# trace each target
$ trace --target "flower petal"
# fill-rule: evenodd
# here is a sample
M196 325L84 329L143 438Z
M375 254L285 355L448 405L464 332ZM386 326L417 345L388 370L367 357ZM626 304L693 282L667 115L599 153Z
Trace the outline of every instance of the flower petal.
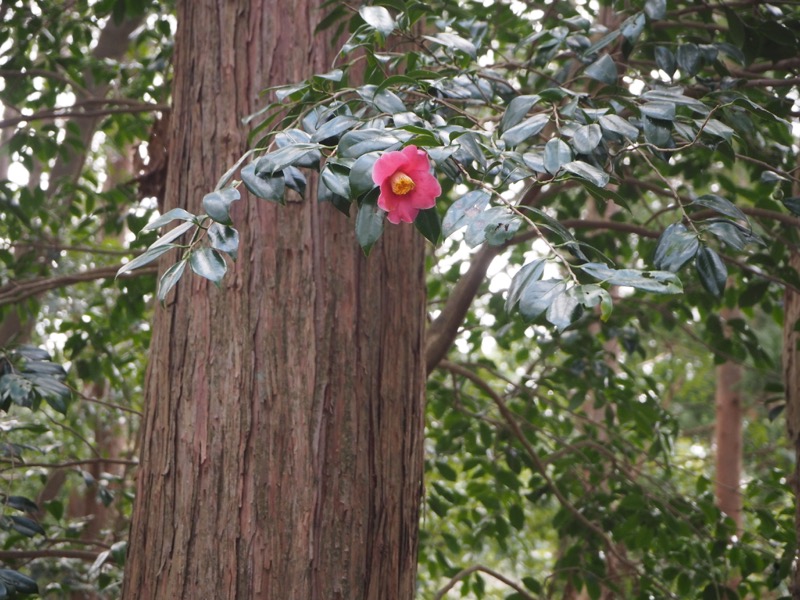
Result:
M410 173L409 175L415 183L415 188L408 196L410 203L417 208L430 208L434 206L437 197L441 195L441 187L437 179L427 171Z
M372 176L373 182L378 185L382 184L386 180L399 170L407 168L409 157L402 151L392 151L384 154L376 161L373 167Z

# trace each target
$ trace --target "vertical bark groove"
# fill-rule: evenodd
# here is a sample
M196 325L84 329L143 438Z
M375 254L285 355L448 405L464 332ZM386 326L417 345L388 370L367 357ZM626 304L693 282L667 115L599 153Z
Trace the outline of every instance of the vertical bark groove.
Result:
M424 287L424 240L410 227L390 227L368 260L361 254L352 231L352 220L310 198L281 207L247 196L235 205L233 217L241 232L240 256L220 291L194 275L185 275L168 310L157 310L147 380L142 455L123 598L357 600L410 600L414 594L416 534L422 476ZM246 136L238 120L257 109L257 92L264 87L296 80L330 66L332 41L312 37L315 24L302 15L320 16L319 0L298 0L288 9L276 0L219 2L180 0L167 204L199 212L202 196L213 188L218 177L246 148Z

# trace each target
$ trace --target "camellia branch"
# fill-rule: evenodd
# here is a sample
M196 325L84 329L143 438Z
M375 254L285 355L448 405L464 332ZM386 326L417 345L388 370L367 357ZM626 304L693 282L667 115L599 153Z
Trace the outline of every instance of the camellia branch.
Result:
M80 550L58 549L46 549L42 550L28 550L0 551L0 560L16 560L44 558L70 558L88 561L92 562L96 560L100 553L91 551ZM109 556L109 561L114 559Z
M126 106L92 110L74 110L73 107L66 107L62 109L54 109L42 111L29 115L22 115L2 120L0 120L0 128L5 128L15 126L22 122L26 122L73 117L96 117L117 114L144 112L152 112L169 110L169 105L159 104L142 103L138 105L131 104Z
M534 600L534 597L529 594L520 586L496 571L479 564L464 569L458 573L434 596L434 600L440 600L455 586L457 582L467 577L474 572L483 572L502 582L515 590L521 596L527 600Z

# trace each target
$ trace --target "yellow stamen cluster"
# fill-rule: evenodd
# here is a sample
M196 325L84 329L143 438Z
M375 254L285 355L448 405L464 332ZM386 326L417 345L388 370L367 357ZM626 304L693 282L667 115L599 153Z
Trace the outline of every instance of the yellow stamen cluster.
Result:
M399 195L405 195L411 192L416 187L414 182L407 174L400 172L396 172L391 179L391 188L394 194Z

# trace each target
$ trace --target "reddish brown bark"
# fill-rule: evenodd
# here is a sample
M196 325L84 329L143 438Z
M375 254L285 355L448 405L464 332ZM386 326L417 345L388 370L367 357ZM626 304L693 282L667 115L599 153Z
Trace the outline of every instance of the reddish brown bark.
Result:
M795 453L795 471L792 478L792 487L795 494L795 521L796 533L800 539L800 329L800 295L787 287L784 297L783 362L785 394L786 400L786 418L787 428L790 444ZM790 585L792 597L796 599L800 598L800 570L794 568ZM800 254L797 249L793 249L790 258L790 265L800 274ZM796 561L800 556L795 556Z
M716 449L715 462L716 471L715 478L715 496L718 507L736 522L738 532L742 530L742 500L740 490L742 467L742 424L743 416L741 392L742 366L730 360L716 367L715 410L715 445ZM724 309L721 316L726 320L740 316L738 310Z
M157 309L148 371L140 469L123 598L325 600L410 600L414 595L418 514L421 491L424 377L424 241L410 226L390 227L367 261L355 243L352 221L312 199L279 206L244 195L233 213L242 235L240 258L219 289L192 274L185 275L168 307ZM202 197L248 145L239 120L259 107L260 88L292 81L330 68L333 43L313 36L320 0L298 0L290 5L272 0L178 1L174 102L167 188L167 209L177 205L200 213Z

